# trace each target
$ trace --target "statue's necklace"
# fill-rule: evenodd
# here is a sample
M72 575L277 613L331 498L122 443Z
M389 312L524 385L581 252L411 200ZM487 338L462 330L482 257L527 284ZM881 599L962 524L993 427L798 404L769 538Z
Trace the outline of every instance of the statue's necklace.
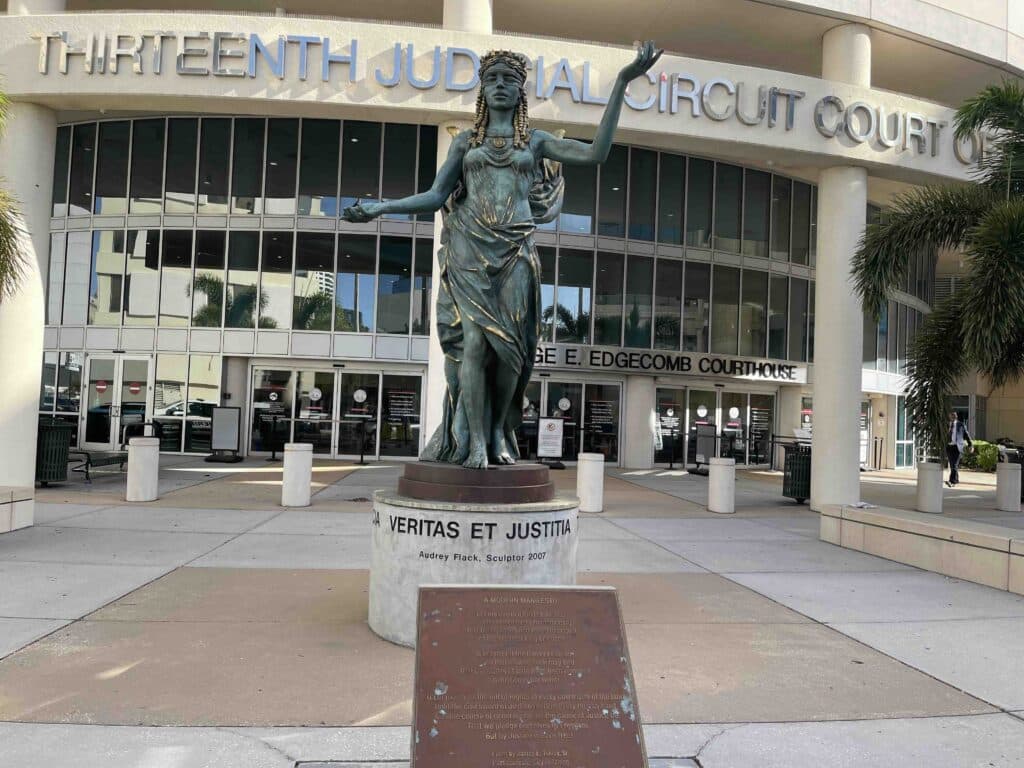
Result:
M490 141L493 147L497 149L503 149L507 145L507 141L506 137L497 136L495 137L490 137Z

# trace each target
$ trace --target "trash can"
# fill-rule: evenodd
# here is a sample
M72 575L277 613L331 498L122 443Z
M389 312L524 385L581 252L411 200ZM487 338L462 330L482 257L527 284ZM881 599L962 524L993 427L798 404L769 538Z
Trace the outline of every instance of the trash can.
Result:
M40 422L38 431L35 480L45 486L51 482L62 482L67 480L68 458L71 436L75 427L74 423L53 419Z
M807 444L796 443L784 444L783 487L782 496L794 499L801 504L810 497L811 474L811 446Z
M1024 464L1024 449L1018 448L1007 448L1000 451L1001 454L1000 459L1004 458L1009 463ZM1021 483L1021 501L1024 502L1024 482Z

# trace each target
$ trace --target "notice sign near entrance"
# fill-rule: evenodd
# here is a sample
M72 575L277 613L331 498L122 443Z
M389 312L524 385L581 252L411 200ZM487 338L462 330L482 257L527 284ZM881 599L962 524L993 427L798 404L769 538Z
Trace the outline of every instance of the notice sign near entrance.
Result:
M128 387L130 394L134 395L138 395L141 391L141 384L138 382L131 382Z
M616 592L610 588L427 587L419 592L411 768L641 768L647 764L633 677Z
M537 454L538 458L562 458L563 433L563 419L557 418L540 418L538 428L538 441Z
M108 385L105 380L99 380L95 382L95 389L98 394L102 394L106 392Z

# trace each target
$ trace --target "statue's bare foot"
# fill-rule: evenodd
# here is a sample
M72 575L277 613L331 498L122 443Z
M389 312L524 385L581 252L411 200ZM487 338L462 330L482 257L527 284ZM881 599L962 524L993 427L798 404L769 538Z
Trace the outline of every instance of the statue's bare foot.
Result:
M515 464L515 458L509 448L506 439L503 428L495 429L492 435L491 446L491 457L497 465L510 465Z
M463 462L463 466L472 469L486 469L488 465L487 449L480 444L475 446L471 446L468 458Z

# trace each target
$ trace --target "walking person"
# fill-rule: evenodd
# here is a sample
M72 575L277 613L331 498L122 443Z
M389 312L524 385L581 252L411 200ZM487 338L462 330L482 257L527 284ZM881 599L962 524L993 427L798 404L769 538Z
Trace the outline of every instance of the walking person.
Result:
M964 451L965 441L969 451L974 445L965 424L959 420L956 411L950 413L950 421L948 431L948 443L946 449L950 472L949 478L946 482L946 486L953 487L959 483L958 467Z

